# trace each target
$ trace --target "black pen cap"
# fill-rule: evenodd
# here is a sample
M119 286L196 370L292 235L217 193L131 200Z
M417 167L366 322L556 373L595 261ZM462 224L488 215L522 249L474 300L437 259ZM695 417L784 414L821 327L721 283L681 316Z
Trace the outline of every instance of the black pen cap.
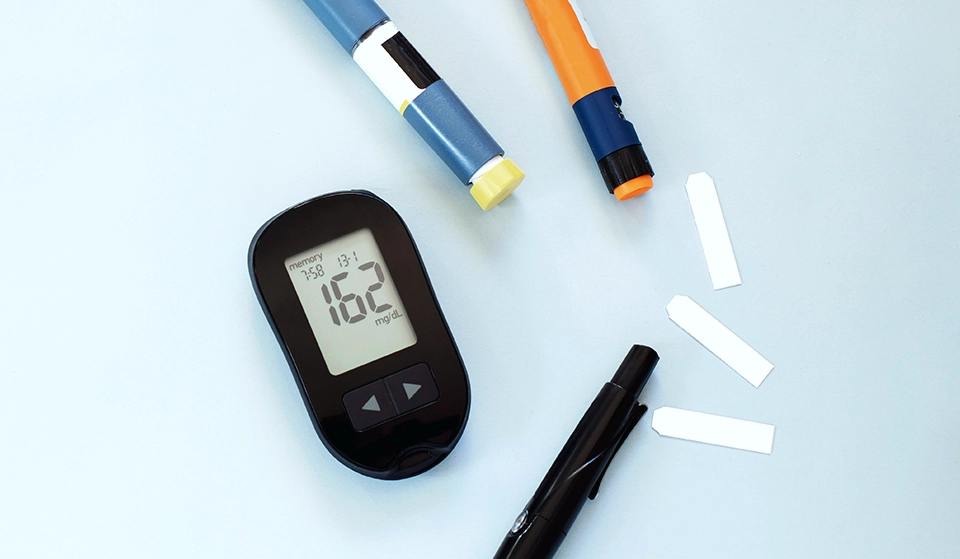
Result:
M610 382L622 388L633 395L634 399L638 399L659 360L659 356L652 348L641 345L633 345Z

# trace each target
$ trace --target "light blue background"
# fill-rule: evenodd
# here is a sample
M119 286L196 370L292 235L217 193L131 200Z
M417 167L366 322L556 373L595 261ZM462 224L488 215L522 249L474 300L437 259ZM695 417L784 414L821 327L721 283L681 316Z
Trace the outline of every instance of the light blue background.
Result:
M0 10L0 557L160 557L489 558L587 406L633 342L654 346L663 358L643 398L652 408L667 405L775 424L774 454L767 456L658 437L646 416L614 462L596 501L587 505L557 558L957 557L960 552L960 218L960 4L954 1L660 2L580 1L656 171L656 188L639 199L619 204L606 191L527 12L519 0L382 1L383 7L529 176L513 198L485 214L299 0L7 1ZM395 206L413 232L470 374L474 403L464 439L446 462L423 476L395 484L366 479L341 466L320 444L246 276L247 243L265 219L321 192L369 188ZM676 294L690 295L777 366L756 390L667 319L664 306ZM713 292L683 186L688 174L704 171L715 178L744 284Z

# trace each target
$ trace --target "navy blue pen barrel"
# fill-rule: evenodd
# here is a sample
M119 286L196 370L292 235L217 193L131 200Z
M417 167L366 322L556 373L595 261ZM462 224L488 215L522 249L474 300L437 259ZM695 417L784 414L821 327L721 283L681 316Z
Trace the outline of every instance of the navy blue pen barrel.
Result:
M380 7L373 0L303 0L347 52L351 54L365 33L389 19Z
M430 84L403 112L403 116L408 122L453 172L462 183L468 184L475 173L486 163L498 155L503 155L504 151L453 91L442 79Z
M620 108L622 102L616 87L608 87L594 92L580 99L572 106L596 160L599 161L608 155L627 146L640 144L638 136L632 123L626 120Z
M640 142L633 124L626 120L621 109L621 99L616 87L608 87L584 96L572 106L594 156L605 185L611 194L620 186L636 178L648 175L652 177L654 172Z

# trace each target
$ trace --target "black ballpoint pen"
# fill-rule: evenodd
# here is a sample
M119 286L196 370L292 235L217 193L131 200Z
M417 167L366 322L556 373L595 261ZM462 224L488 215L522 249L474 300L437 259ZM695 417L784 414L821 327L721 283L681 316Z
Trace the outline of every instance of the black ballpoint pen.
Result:
M574 430L535 493L519 516L495 555L493 559L550 559L556 552L586 501L595 497L604 474L616 452L648 408L637 401L659 358L654 350L645 346L633 345L611 381L605 384Z

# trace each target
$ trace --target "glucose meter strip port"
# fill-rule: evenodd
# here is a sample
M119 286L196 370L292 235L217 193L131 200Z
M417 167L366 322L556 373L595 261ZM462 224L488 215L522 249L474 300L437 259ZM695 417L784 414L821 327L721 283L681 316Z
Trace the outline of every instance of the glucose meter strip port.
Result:
M674 438L767 454L771 454L772 450L775 427L772 425L668 407L661 407L653 412L652 427L659 435Z
M758 388L775 366L686 295L676 295L667 306L667 312L670 319L723 361L754 386Z
M686 184L686 189L714 290L718 290L742 284L739 271L713 179L705 172L689 175Z

